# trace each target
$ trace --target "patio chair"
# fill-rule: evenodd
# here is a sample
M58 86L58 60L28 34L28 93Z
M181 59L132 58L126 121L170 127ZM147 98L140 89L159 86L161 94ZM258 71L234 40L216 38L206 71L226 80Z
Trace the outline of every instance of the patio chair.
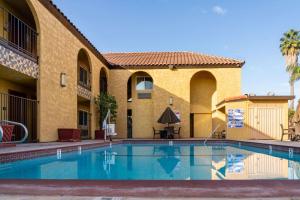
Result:
M295 133L293 128L289 127L288 129L284 129L283 124L280 124L281 129L282 133L281 137L281 141L283 141L283 139L284 135L288 135L288 139L292 140Z
M2 141L0 141L1 142L11 142L13 134L14 126L15 125L3 125L1 126L3 130L3 136Z
M178 135L178 138L180 138L180 133L181 127L179 127L178 130L174 130L174 134L173 132L174 135Z
M160 135L160 131L155 129L156 128L152 127L153 129L153 139L155 139L155 135Z
M216 131L212 134L212 138L219 139L225 139L226 137L226 132L224 129L220 131Z

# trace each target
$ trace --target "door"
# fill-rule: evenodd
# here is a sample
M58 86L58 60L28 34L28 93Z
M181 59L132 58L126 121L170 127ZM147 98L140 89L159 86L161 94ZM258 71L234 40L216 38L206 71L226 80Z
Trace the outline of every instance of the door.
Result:
M281 137L281 131L280 124L284 124L283 108L279 107L250 107L249 110L249 115L250 135L251 139L280 139Z
M89 113L85 111L81 110L80 109L78 115L79 115L78 119L79 119L78 125L81 132L81 138L84 139L88 139L89 137Z
M212 129L212 115L209 113L195 113L194 116L194 137L209 137L211 133Z
M133 110L129 109L127 111L127 138L132 138L132 111Z
M193 138L194 138L194 114L192 113L190 113L190 137Z

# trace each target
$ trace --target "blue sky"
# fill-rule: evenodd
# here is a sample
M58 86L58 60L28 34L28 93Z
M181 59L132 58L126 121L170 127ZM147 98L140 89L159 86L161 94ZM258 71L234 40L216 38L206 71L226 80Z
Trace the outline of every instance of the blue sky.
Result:
M289 94L288 77L284 65L284 60L279 50L279 40L283 33L291 28L300 30L300 18L299 14L300 0L54 0L54 2L95 46L102 52L162 51L191 51L242 59L246 61L242 71L242 89L243 93L265 94L270 91L280 94ZM295 93L300 94L300 84L296 83Z

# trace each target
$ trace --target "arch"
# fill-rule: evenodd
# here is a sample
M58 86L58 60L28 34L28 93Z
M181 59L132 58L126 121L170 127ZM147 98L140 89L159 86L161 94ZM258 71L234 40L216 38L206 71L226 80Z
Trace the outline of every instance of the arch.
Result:
M212 130L212 111L215 105L216 101L217 81L215 77L211 72L207 71L200 71L195 73L192 77L190 81L190 100L191 126L191 137L208 137Z
M5 22L2 22L8 25L7 34L6 39L11 43L18 47L18 51L19 50L31 59L33 58L36 63L39 53L39 42L40 40L38 36L39 26L37 14L32 3L28 0L8 0L10 1L5 0L3 3L4 10L2 10L2 17ZM8 17L3 17L8 14Z
M100 93L107 93L108 81L108 77L106 69L103 66L100 71L99 85Z
M78 66L84 67L89 70L90 73L91 71L91 64L90 57L87 51L83 48L81 48L78 52L77 56L77 60Z
M152 138L153 116L153 103L152 101L153 83L154 85L152 76L148 73L144 71L139 71L132 73L129 77L127 81L127 138ZM145 133L150 134L145 136Z
M137 88L136 87L138 87L137 84L137 77L149 77L149 79L144 80L145 84L151 84L149 83L151 82L152 87L151 89L152 91L153 87L154 84L152 76L148 73L144 71L139 71L132 73L129 77L127 81L127 100L131 100L129 99L132 98L132 92L133 90L137 90ZM144 91L147 92L147 91L150 92L150 89L145 88ZM140 91L144 90L142 89L144 88L139 88ZM141 87L142 87L142 83L140 86ZM134 87L132 86L137 86ZM143 85L145 86L147 85Z
M77 115L78 129L80 129L82 139L87 139L91 137L91 100L77 95ZM78 85L82 87L86 90L91 91L91 82L92 78L91 76L92 68L90 58L88 53L85 49L81 48L78 52L77 57L77 73Z
M90 58L87 51L85 49L81 48L78 52L77 57L77 74L78 84L87 89L91 91L92 69Z

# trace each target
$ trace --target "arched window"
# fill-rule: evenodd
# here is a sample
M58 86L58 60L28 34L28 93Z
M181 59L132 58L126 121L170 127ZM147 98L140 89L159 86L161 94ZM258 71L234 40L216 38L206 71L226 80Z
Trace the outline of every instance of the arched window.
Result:
M107 76L105 71L103 67L100 72L100 93L107 93Z

